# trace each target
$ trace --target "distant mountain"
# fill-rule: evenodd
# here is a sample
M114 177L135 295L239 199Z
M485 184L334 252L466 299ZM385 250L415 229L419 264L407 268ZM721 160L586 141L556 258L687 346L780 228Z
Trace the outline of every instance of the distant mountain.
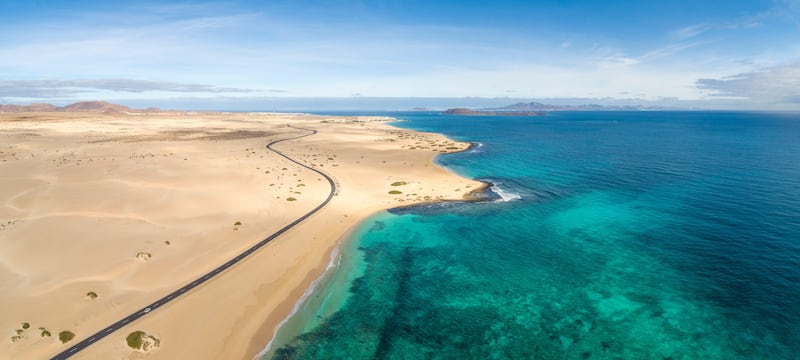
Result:
M651 110L663 110L667 108L655 107L650 107L638 105L628 106L607 106L595 104L573 105L560 105L546 104L535 102L524 103L523 101L515 104L498 108L490 108L482 109L482 111L567 111L628 111Z
M61 109L64 111L71 112L76 112L109 111L114 111L119 112L132 110L126 106L116 104L112 104L107 102L101 101L88 101L86 102L79 102L65 106Z
M46 104L36 103L25 106L12 104L6 105L0 104L0 112L89 112L112 113L131 113L154 112L159 112L160 110L156 108L150 108L143 110L132 109L123 105L114 104L103 101L87 101L85 102L79 102L62 107L58 107L50 104Z
M480 116L491 116L495 115L510 116L542 116L546 114L538 111L528 111L506 110L492 110L488 109L478 110L474 110L466 108L453 108L442 112L447 115L457 115Z

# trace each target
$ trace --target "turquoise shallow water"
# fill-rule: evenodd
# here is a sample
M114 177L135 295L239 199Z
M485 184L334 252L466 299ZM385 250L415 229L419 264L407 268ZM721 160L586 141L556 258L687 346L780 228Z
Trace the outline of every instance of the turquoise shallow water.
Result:
M385 212L365 221L343 247L341 264L282 332L267 358L292 359L796 359L800 353L800 116L789 114L710 112L555 113L542 118L462 117L433 114L392 114L408 121L397 126L440 132L457 139L480 143L467 152L440 157L438 162L466 176L491 181L509 198L518 195L518 200L477 203L449 203Z

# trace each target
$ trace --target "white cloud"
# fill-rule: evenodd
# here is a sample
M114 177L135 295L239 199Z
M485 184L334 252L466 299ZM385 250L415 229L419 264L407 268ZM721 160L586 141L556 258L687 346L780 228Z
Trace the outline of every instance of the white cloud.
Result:
M706 24L696 24L688 26L674 30L671 34L673 38L680 41L695 37L708 31L713 28L708 24Z
M31 99L57 98L55 99L71 98L95 94L99 91L136 93L151 92L205 93L217 94L224 93L248 93L257 92L257 90L249 89L220 87L212 85L153 81L126 79L103 79L99 80L0 80L0 98ZM268 90L265 92L285 92L281 90Z
M800 105L800 63L793 63L759 70L716 79L710 78L697 79L697 87L710 93L713 97L746 99L759 104L778 105L792 105L796 107Z

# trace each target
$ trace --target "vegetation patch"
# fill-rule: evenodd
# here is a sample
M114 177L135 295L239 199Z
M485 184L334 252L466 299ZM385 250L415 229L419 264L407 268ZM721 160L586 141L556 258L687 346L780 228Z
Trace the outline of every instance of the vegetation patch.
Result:
M396 181L398 182L394 182L390 185L393 186L400 186L407 185L407 182L403 181Z
M59 334L59 340L63 343L65 343L71 340L75 337L75 334L69 331L61 331Z
M286 198L286 201L296 201L297 199L293 197L290 197Z
M402 194L402 192L397 190L392 190L388 192L388 193L393 195Z
M22 329L23 329L27 330L30 326L30 324L26 322L23 322L21 325Z
M234 226L240 226L243 224L239 221L236 221L234 224Z
M142 343L142 337L147 334L146 333L142 331L134 331L127 336L126 339L128 346L134 349L141 349Z
M89 291L88 293L87 291L86 297L90 298L91 299L95 299L99 296L98 295L97 293L93 291Z
M149 335L142 331L135 331L131 333L126 337L127 345L131 348L137 350L141 350L146 352L154 349L160 346L160 340L151 335Z

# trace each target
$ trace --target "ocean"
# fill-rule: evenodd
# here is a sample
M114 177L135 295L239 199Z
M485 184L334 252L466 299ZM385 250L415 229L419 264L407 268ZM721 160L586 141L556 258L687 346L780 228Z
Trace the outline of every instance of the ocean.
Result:
M800 113L697 112L555 112L542 117L450 116L434 113L384 113L403 120L395 126L438 133L475 144L469 151L437 157L438 163L464 176L493 183L491 201L432 204L383 212L363 222L332 260L332 268L280 332L263 358L286 359L797 359L800 355Z

